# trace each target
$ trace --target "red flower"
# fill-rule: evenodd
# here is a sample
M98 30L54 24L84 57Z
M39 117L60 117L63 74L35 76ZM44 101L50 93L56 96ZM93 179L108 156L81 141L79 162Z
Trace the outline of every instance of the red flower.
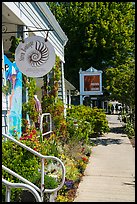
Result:
M35 129L31 131L33 132L31 133L36 134L36 130Z
M32 138L32 134L30 134L27 138L27 139L31 139Z
M16 132L16 130L13 131Z
M86 162L89 160L85 157L82 157L82 160Z
M26 140L26 137L20 137L20 140Z

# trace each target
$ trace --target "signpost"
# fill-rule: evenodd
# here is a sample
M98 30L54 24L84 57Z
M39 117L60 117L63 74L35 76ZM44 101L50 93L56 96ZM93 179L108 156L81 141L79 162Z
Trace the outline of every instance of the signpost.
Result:
M94 96L103 95L102 88L102 72L101 70L97 70L92 67L87 70L85 71L80 70L79 75L80 73L80 104L83 104L83 101L86 95L86 97Z

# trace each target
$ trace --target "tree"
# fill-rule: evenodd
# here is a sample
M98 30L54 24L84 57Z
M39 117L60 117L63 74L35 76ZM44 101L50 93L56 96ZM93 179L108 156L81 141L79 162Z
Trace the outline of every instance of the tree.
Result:
M106 85L107 83L106 89L113 94L111 94L111 98L113 101L113 99L118 101L123 104L130 107L130 109L134 109L135 103L135 70L136 69L129 67L133 65L131 62L127 65L121 65L117 68L108 68L106 71Z
M49 7L55 16L57 20L68 37L68 42L65 48L65 78L69 80L78 90L79 88L79 71L81 67L84 71L85 70L92 66L97 69L103 71L103 83L105 87L107 86L106 81L106 70L111 67L117 70L119 66L128 67L127 61L133 61L135 52L135 5L130 2L48 2ZM110 85L112 82L110 80Z

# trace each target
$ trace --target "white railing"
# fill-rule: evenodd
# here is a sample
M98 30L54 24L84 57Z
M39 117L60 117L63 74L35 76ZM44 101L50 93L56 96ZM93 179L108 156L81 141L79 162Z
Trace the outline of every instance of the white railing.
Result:
M5 186L6 184L6 194L5 199L6 197L5 202L10 202L11 188L21 188L29 190L34 196L37 202L42 202L42 201L39 194L38 193L34 188L27 184L21 183L12 183L2 178L2 182L3 182Z
M49 113L44 113L41 115L40 122L40 131L42 135L42 139L43 141L43 136L47 135L51 133L52 133L52 121L51 114ZM46 115L46 123L47 121L47 115L49 118L49 131L44 133L43 132L43 119Z
M50 193L54 194L50 196L50 202L54 202L54 195L56 195L58 190L59 190L63 187L65 180L65 167L63 163L59 158L52 156L46 156L39 153L31 148L20 142L11 136L10 136L6 134L2 133L2 134L5 138L10 140L16 143L17 144L40 158L41 158L41 188L39 188L35 185L19 175L6 167L2 165L2 168L11 174L15 176L19 179L26 183L39 192L40 192L40 196L43 203L44 196L44 193ZM54 160L60 163L62 170L61 181L57 188L51 189L44 189L44 165L45 159L48 160Z

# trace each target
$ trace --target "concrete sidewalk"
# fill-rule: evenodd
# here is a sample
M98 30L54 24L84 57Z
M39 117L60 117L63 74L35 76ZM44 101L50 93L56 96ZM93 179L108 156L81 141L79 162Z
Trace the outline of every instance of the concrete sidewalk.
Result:
M127 136L121 132L122 124L118 119L118 115L106 115L109 122L109 126L112 131L102 137L96 139L95 143L98 144L92 148L92 153L84 175L79 185L77 192L76 197L73 202L135 202L135 150L132 146Z

